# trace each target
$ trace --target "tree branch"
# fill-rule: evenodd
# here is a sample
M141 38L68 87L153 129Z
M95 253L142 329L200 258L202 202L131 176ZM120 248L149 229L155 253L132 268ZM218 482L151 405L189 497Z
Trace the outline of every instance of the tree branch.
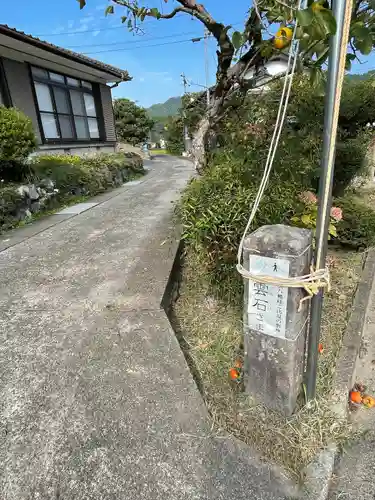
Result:
M160 13L159 19L169 19L173 18L176 14L180 12L184 12L192 15L193 13L191 10L184 7L176 7L174 10L167 14L162 14ZM121 6L125 7L131 11L136 16L139 9L139 8L132 5L130 0L110 0L114 3ZM148 17L155 17L151 10L150 9L145 12L145 16Z

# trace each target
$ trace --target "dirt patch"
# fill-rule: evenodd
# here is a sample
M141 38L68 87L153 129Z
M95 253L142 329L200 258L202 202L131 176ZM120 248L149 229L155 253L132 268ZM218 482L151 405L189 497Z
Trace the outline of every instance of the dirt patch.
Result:
M317 392L317 400L301 407L293 416L289 418L256 403L242 391L241 385L229 379L228 373L239 354L242 342L242 303L238 308L224 304L209 296L209 290L202 278L192 256L188 254L184 264L179 298L173 309L174 326L182 348L208 407L214 425L230 432L240 439L256 447L265 458L282 465L293 474L299 477L304 466L310 462L317 452L332 440L341 443L347 439L352 429L346 421L339 421L330 408L330 396L336 361L356 288L360 277L363 256L359 253L330 250L329 257L332 274L332 291L325 296L322 339L324 351L320 356Z

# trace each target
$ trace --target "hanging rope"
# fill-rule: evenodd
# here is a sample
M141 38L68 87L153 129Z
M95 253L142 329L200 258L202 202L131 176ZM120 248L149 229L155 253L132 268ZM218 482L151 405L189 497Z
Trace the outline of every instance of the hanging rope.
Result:
M257 275L244 268L242 264L242 258L244 242L258 209L265 190L267 186L278 146L285 119L296 66L299 46L299 42L296 38L296 34L298 23L296 19L291 42L287 66L275 127L272 137L264 170L263 177L253 204L249 219L241 239L237 255L237 271L246 279L260 283L292 288L304 288L308 295L300 301L299 310L300 310L303 302L309 299L315 294L317 294L320 288L326 287L330 290L330 278L328 268L314 270L312 267L310 273L303 276L282 278L273 276ZM259 10L256 4L256 0L253 0L256 12L259 18ZM297 9L301 9L301 0L300 1ZM293 64L291 63L294 54Z

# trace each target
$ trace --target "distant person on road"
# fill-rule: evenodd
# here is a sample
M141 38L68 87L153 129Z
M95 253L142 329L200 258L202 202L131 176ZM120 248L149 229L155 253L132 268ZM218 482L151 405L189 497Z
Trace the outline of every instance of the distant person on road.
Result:
M143 144L142 149L143 153L150 159L151 157L147 141L146 143Z

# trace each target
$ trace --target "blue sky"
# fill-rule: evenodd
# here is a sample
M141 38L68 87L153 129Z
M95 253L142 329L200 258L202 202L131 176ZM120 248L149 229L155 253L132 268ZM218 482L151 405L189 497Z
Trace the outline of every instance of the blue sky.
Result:
M182 94L183 90L180 74L184 72L190 82L205 85L204 54L203 42L194 43L185 40L204 35L201 23L183 14L171 20L146 20L144 27L145 34L141 36L130 34L119 18L124 14L122 7L115 7L115 15L104 16L105 7L110 4L105 0L88 0L85 8L80 10L77 0L18 0L17 5L3 0L1 22L53 43L82 53L129 71L133 78L131 82L123 83L113 92L115 97L127 97L146 107L158 102L163 102L170 97ZM250 4L249 0L232 0L229 11L222 0L205 0L205 6L216 19L240 28ZM210 84L214 83L215 71L215 40L209 40L209 62ZM355 63L352 72L362 73L375 68L375 58L371 55L363 64ZM162 0L149 0L148 6L162 8L168 13L175 2L171 0L167 3ZM192 85L190 91L197 91L200 87Z

